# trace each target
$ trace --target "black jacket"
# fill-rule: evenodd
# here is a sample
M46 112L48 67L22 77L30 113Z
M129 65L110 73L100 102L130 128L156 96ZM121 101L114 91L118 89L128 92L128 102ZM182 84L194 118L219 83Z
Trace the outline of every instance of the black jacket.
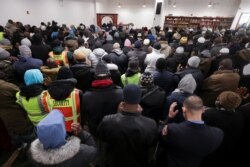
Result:
M168 167L199 167L201 162L203 158L214 151L221 143L223 139L223 133L220 129L213 127L208 126L205 124L198 124L186 121L179 124L173 123L168 125L168 131L167 136L164 137L165 144L167 151L167 155Z
M83 127L84 123L88 123L90 133L94 135L95 137L96 130L103 117L110 114L116 114L119 103L122 101L123 93L121 87L113 86L114 85L102 88L93 88L87 91L83 94L82 107L82 111L81 115L83 116L84 120L82 118L82 125Z
M134 59L132 58L137 58L139 60L139 64L141 71L141 73L143 73L146 67L145 68L144 61L146 57L147 53L143 51L136 48L132 49L134 50L128 52L127 55L129 60Z
M148 167L148 163L152 158L152 154L150 157L150 149L156 144L157 132L157 127L155 122L151 119L143 116L139 113L122 112L116 114L107 116L103 119L98 128L97 132L97 136L101 143L100 148L101 167Z
M46 64L46 60L50 57L48 55L51 50L51 49L48 45L40 44L38 45L31 45L30 50L31 48L32 53L32 57L35 58L39 59L43 61L43 64Z
M128 61L127 57L123 52L122 50L114 50L109 54L111 58L111 62L117 65L119 70L121 74L124 74L127 68L127 65Z
M150 87L141 87L142 92L142 96L140 104L143 109L142 114L143 115L145 116L154 119L157 124L162 117L162 112L165 101L166 94L165 94L164 90L160 88L157 86L154 86Z

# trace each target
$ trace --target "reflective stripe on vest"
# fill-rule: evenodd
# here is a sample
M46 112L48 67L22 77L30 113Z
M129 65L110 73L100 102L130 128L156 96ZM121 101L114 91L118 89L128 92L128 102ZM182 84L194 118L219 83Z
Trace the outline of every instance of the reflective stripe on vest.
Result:
M54 100L46 90L43 94L43 99L42 101L45 108L47 110L50 112L51 110L56 109L60 110L64 115L66 127L67 131L71 131L71 127L70 122L71 121L75 123L80 122L80 106L79 91L78 89L74 89L69 96L69 97L63 100Z
M68 64L67 52L65 51L64 50L61 54L57 55L53 53L53 52L52 50L49 54L49 57L53 58L55 61L57 65L62 66L62 65L61 61L62 63L63 61L64 65L68 65L69 63Z

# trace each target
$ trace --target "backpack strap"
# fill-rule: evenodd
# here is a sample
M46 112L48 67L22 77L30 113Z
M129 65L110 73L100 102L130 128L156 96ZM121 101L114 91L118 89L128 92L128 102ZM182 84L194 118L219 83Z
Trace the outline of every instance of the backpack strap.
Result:
M154 93L155 91L159 89L159 87L157 86L154 88L153 89L142 96L141 100L143 100L147 97Z

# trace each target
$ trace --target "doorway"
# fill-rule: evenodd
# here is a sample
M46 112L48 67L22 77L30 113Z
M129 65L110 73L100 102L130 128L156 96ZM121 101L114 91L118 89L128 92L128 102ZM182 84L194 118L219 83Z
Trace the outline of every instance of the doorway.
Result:
M118 14L112 14L102 13L98 13L97 16L97 25L100 27L102 27L103 24L109 24L111 23L115 26L117 26L118 22L117 24L118 16Z

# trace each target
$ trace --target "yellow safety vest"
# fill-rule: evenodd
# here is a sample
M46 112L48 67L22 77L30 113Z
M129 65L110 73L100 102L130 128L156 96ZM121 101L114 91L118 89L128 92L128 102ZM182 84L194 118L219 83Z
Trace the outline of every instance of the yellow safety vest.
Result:
M46 111L50 112L51 110L56 109L60 110L63 114L65 119L65 124L67 132L71 132L71 124L74 123L80 123L80 104L79 91L78 89L74 89L71 93L66 99L62 100L56 100L51 97L48 91L44 91L42 94L42 100L43 106L44 106Z
M29 101L26 100L26 97L20 96L20 91L16 93L17 102L21 107L25 109L30 120L33 124L35 126L49 113L45 111L45 109L42 104L41 95L37 96L38 97L33 97L29 98Z
M49 54L49 57L53 58L55 61L57 65L62 66L64 65L69 66L69 62L67 56L67 51L63 51L61 54L57 55L53 53L53 52L52 50Z

